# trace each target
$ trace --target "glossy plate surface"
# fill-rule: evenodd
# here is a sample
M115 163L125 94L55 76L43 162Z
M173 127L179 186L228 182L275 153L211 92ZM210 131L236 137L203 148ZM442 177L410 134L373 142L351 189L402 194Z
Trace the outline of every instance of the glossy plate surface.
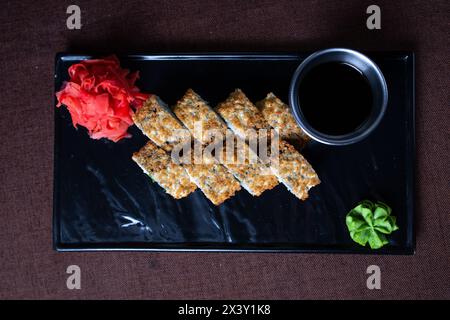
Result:
M304 149L303 154L314 167L323 183L311 190L309 200L301 202L280 185L256 198L243 190L220 206L213 206L199 190L184 199L175 200L149 179L130 158L147 140L136 127L131 127L132 138L115 143L90 139L84 129L75 130L71 124L70 116L65 108L55 109L54 224L53 228L54 246L56 250L136 250L316 252L395 254L412 254L414 250L413 205L414 123L414 55L407 52L366 53L380 68L385 76L389 92L389 100L385 116L379 126L367 139L349 146L335 147L312 142ZM254 103L271 91L286 102L292 74L307 54L265 54L183 55L137 55L119 56L122 67L140 71L140 79L137 84L143 91L157 94L172 106L190 86L213 106L225 99L234 88L241 88ZM351 240L345 225L345 214L361 199L382 200L391 206L401 228L390 236L391 244L375 251L359 246ZM70 65L91 56L57 54L55 69L55 91L68 79L67 69Z

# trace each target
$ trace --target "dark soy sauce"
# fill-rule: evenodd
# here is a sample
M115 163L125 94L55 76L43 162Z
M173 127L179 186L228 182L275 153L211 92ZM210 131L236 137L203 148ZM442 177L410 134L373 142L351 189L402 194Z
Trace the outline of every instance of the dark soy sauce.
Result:
M366 77L356 68L345 63L329 62L314 67L306 73L299 86L299 102L301 110L308 124L316 130L322 133L330 135L344 135L352 132L362 125L369 116L372 106L372 94L370 85Z

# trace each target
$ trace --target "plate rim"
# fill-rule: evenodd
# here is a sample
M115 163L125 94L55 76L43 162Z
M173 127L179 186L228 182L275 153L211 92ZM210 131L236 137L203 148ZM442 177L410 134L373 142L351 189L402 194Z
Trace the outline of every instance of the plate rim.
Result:
M174 243L137 242L121 242L118 247L112 243L95 243L69 244L61 242L60 217L57 211L59 204L58 200L60 194L58 177L59 167L58 157L59 153L58 146L60 142L60 129L58 125L58 114L54 107L54 129L53 186L52 231L53 249L59 252L100 252L123 251L156 252L231 252L270 253L302 253L388 255L414 255L416 251L416 229L415 200L414 193L416 188L415 183L416 149L415 118L415 52L406 50L397 50L395 51L361 51L373 59L386 58L397 58L405 61L406 75L405 83L407 95L406 102L409 106L407 110L407 154L411 156L406 158L406 186L407 190L406 201L406 244L401 247L392 247L388 246L377 250L372 250L365 247L336 246L316 245L317 249L312 244L297 244L311 247L309 248L296 248L294 243L285 244L279 243L271 243L271 245L264 243L253 245L237 243L222 243L214 242L212 246L205 242L193 244L188 242ZM150 60L262 60L293 60L305 58L314 51L293 53L279 52L247 52L181 53L117 54L118 58L124 57L142 60L143 56ZM54 93L58 91L58 68L60 63L64 61L77 61L109 54L82 54L63 52L58 52L55 56L54 83ZM54 106L56 106L57 100L54 94Z

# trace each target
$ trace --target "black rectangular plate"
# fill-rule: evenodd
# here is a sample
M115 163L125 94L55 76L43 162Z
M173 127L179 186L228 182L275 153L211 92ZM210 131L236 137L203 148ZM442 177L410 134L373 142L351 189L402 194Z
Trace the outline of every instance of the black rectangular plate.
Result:
M302 152L318 173L322 183L311 190L309 200L301 202L281 185L259 197L253 197L243 190L220 206L213 206L199 190L182 200L175 200L149 179L131 159L132 153L138 150L147 140L136 127L129 128L133 137L116 143L90 139L83 127L75 130L65 107L55 110L54 226L53 231L55 249L63 251L109 250L188 251L302 252L401 254L413 254L415 246L413 218L414 110L414 55L409 52L391 52L387 53L367 53L380 67L388 83L389 97L387 111L380 125L370 137L359 143L344 147L332 147L312 142ZM271 90L286 102L291 77L295 69L308 54L212 54L202 55L180 54L176 55L133 55L119 56L122 67L141 71L138 85L142 91L156 94L172 106L190 86L213 106L225 99L232 90L239 87L254 101L261 99ZM390 244L378 250L371 250L354 243L349 236L345 223L345 214L362 199L382 200L391 206L401 228L389 237ZM56 57L55 90L59 90L63 82L68 79L67 69L72 64L92 56L59 53Z

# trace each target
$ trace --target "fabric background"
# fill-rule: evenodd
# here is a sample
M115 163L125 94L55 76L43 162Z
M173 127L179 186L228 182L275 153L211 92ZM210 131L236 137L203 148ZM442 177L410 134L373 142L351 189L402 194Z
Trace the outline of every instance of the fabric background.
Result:
M74 299L87 298L192 298L277 299L348 298L379 299L450 298L449 264L450 260L450 197L449 26L449 1L216 1L78 1L2 1L0 13L0 146L0 298ZM416 163L416 191L417 252L415 256L368 256L346 255L186 253L58 253L52 250L53 117L54 113L53 87L54 57L56 52L132 52L273 51L308 51L333 46L343 46L363 50L414 50L417 56L416 113L417 156ZM382 8L382 30L370 31L365 26L367 5L377 3ZM66 7L74 2L82 11L82 29L71 31L66 28ZM72 264L80 265L82 272L82 290L66 289L66 267ZM382 272L382 290L366 289L366 267L372 264L380 265Z

